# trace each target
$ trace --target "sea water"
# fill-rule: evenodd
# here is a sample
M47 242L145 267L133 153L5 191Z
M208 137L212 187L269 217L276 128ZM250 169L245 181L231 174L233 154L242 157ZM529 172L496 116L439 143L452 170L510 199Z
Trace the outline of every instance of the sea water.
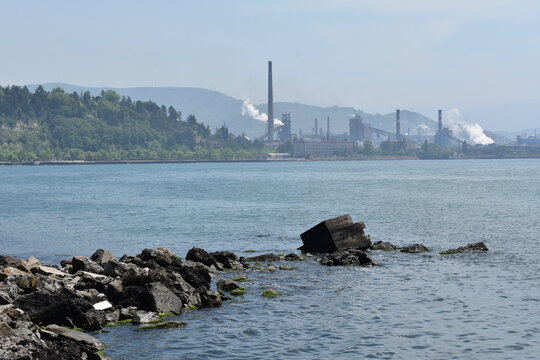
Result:
M94 333L109 347L104 351L114 359L210 359L214 358L279 359L375 358L386 359L447 359L451 358L530 359L540 355L540 244L540 160L475 160L467 161L407 161L215 163L62 166L0 166L0 253L21 257L34 256L48 264L77 255L89 256L98 248L110 249L115 256L139 254L143 248L167 247L183 258L193 245L211 251L228 250L244 256L259 254L246 251L289 253L301 245L299 234L326 218L350 213L354 221L364 221L373 241L389 241L399 246L420 242L432 250L428 253L371 252L380 267L324 267L311 260L285 264L298 268L291 271L247 272L252 281L244 284L247 294L225 304L221 308L189 311L172 319L188 322L185 328L141 332L135 325L111 328L109 333ZM483 240L490 252L440 255L440 251ZM277 298L264 298L259 294L268 287L282 293Z

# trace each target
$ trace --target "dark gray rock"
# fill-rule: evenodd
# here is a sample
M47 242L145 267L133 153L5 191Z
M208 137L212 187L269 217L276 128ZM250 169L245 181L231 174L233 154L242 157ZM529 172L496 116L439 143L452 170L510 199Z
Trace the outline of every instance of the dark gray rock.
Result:
M400 252L409 253L417 253L428 252L429 250L428 248L421 244L415 244L411 245L405 246L400 249Z
M376 250L391 251L395 251L399 250L399 247L389 242L378 241L374 243L373 243L371 247L371 250Z
M320 264L328 266L356 265L365 266L374 266L378 264L369 257L365 251L357 249L341 249L323 257L320 261Z
M77 343L79 343L89 347L94 350L101 350L105 348L104 344L99 340L92 336L86 333L74 330L64 328L57 325L51 324L46 327L47 330L53 333L58 335L59 337L67 339Z
M106 314L104 311L91 309L84 314L80 319L77 319L77 326L89 331L94 331L102 329L108 322Z
M302 257L295 253L290 253L286 255L285 256L285 260L288 261L301 261L302 259Z
M92 260L82 256L76 256L72 258L72 266L71 273L75 273L79 271L84 271L99 274L103 274L104 270L101 266Z
M197 293L198 293L201 299L202 307L207 308L217 307L222 306L223 301L219 292L215 291L208 290L208 289L204 287L201 287L197 289Z
M192 286L197 289L202 286L208 289L210 288L211 278L209 271L203 266L200 266L196 263L191 263L187 262L182 264L176 268L184 280Z
M114 259L111 252L109 250L99 249L94 252L94 253L90 258L90 259L98 264L103 267L105 263Z
M145 266L150 268L163 267L167 267L178 261L177 256L173 252L166 248L162 247L159 247L155 249L144 249L137 257L145 262Z
M160 283L152 283L148 285L144 294L144 300L146 304L146 309L160 313L179 313L182 308L182 300L177 296L169 289Z
M218 266L217 261L214 256L213 256L201 248L194 247L190 249L186 255L186 260L190 260L192 261L201 263L207 266L211 266L213 265L217 267Z
M231 290L241 289L242 287L232 280L228 279L220 279L217 283L217 288L228 292L233 291Z
M222 267L226 269L237 270L242 270L250 265L246 266L241 262L237 255L231 252L227 251L217 251L210 254L217 260L217 262L223 265Z
M489 251L489 250L486 245L482 242L478 242L476 243L472 243L465 246L460 247L453 249L449 249L441 252L441 254L453 254L466 252L483 251L481 252Z
M281 260L281 257L278 255L271 253L267 253L269 254L264 254L246 258L246 261L251 262L260 262L273 261L277 261Z

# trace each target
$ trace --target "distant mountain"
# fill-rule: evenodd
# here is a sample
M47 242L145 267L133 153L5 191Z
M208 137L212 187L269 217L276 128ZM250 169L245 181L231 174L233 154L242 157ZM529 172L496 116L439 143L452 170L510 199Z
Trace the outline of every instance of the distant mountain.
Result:
M47 83L42 86L49 91L57 87L63 88L67 93L88 91L93 95L97 95L103 90L113 90L124 96L129 96L133 100L153 101L159 104L171 105L182 112L184 120L189 114L195 115L198 121L205 123L213 130L226 124L231 132L237 134L244 133L251 138L265 135L266 124L247 115L242 115L242 101L218 92L199 88L159 87L118 88L104 87L89 87L79 86L63 83ZM291 113L292 129L294 133L299 133L301 128L304 134L313 132L315 118L318 118L318 127L322 127L325 134L326 132L327 115L331 118L330 129L333 134L348 133L348 121L355 114L359 114L365 122L375 127L389 131L395 131L395 114L370 114L351 107L322 107L290 102L275 102L274 107L274 116L280 118L283 112ZM429 132L434 132L437 126L436 122L418 113L404 110L401 114L401 121L402 133L407 133L409 127L412 133L416 135L418 126L427 126ZM255 105L260 112L267 112L266 104ZM28 85L29 90L34 91L37 85Z

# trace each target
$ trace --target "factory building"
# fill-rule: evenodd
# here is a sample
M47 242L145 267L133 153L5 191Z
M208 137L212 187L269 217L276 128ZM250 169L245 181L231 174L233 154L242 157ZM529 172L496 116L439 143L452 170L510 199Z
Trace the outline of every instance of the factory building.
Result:
M450 140L453 139L453 132L448 128L443 128L442 125L442 110L438 110L438 130L434 137L434 143L442 147L448 147L451 145Z
M295 140L293 144L293 157L298 158L320 157L338 155L349 155L353 153L354 143L350 141L336 140L306 139L302 139L300 140Z
M356 113L355 117L349 120L349 140L355 142L362 142L362 143L366 140L370 139L370 124L363 123L361 116Z
M281 120L283 124L283 125L278 128L278 135L279 141L284 141L290 138L291 138L292 134L291 127L291 120L290 113L282 113L282 117Z

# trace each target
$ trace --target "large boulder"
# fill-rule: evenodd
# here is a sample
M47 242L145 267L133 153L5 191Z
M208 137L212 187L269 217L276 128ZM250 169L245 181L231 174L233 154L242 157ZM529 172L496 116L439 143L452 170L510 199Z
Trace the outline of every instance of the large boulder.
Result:
M24 261L7 255L0 255L0 268L2 268L11 267L16 268L25 272L30 272L30 270L26 265Z
M234 281L229 279L220 279L217 283L217 288L221 290L229 292L234 290L241 289L243 288Z
M87 346L96 351L99 350L103 350L105 347L101 341L94 337L86 333L79 331L69 329L53 324L46 326L46 330L55 334L62 338Z
M177 257L173 252L166 248L162 247L158 247L155 249L144 249L137 257L145 262L145 266L153 268L158 267L167 267L179 261Z
M320 260L320 264L328 266L356 265L365 266L374 266L378 264L369 257L365 251L357 249L341 249L327 255Z
M482 242L476 242L478 243L474 243L468 244L464 246L453 249L449 249L441 252L441 254L453 254L467 252L472 252L479 251L484 252L489 250L486 245Z
M203 249L202 248L192 247L188 252L185 259L188 260L201 263L207 266L211 266L213 265L217 267L218 267L217 260L210 254Z
M90 258L90 259L98 264L103 267L105 263L106 263L114 259L111 252L109 250L99 249L94 252L94 253Z
M76 256L72 258L72 264L71 273L73 274L79 271L84 271L99 274L103 274L104 270L103 267L98 264L92 260L82 256Z
M146 309L160 313L179 313L182 308L182 300L173 292L161 283L151 283L147 285L146 290L144 294L144 300L146 304Z
M208 308L221 306L223 301L221 295L216 291L208 290L208 289L204 287L200 287L197 291L201 299L202 308L203 307Z
M176 268L177 272L181 275L184 280L192 286L197 289L201 287L210 288L211 281L211 277L210 273L207 268L203 265L196 263L186 262Z
M211 254L218 263L222 265L222 267L226 269L237 270L243 270L246 266L242 263L237 255L231 252L227 251L219 251L211 253Z

